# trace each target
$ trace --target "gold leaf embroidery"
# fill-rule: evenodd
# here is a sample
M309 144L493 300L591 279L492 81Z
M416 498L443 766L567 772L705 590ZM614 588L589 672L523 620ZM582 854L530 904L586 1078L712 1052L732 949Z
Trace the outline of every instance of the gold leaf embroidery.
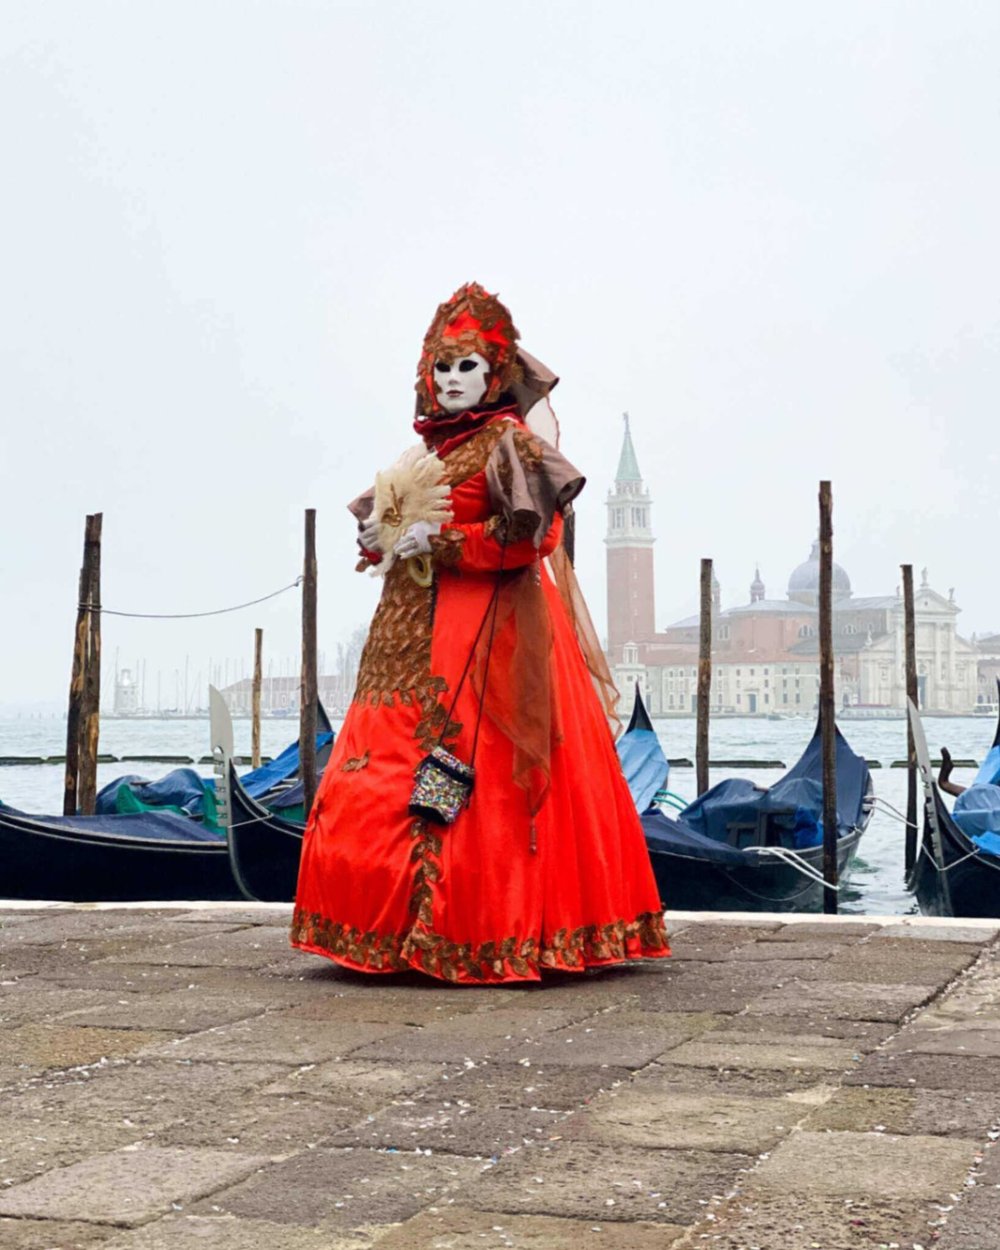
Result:
M664 918L660 912L643 913L630 922L620 920L607 924L560 930L540 942L533 938L505 938L501 942L487 941L474 948L469 944L459 944L432 931L422 916L406 934L363 933L297 908L293 919L292 940L296 945L307 945L347 959L360 966L378 970L403 968L415 965L451 981L468 980L480 981L505 976L510 971L519 976L531 976L541 968L581 968L589 965L668 954L669 948ZM422 893L419 911L424 910ZM421 889L431 890L421 881Z
M453 567L459 563L461 559L466 535L463 531L445 528L439 535L430 535L429 542L435 563L443 567Z

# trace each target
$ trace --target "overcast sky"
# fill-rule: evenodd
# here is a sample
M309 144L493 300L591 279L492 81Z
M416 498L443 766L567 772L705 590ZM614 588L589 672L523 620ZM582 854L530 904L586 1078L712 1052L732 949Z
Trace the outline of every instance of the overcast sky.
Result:
M994 0L692 3L561 0L456 5L418 0L120 0L2 0L0 29L0 704L65 699L84 514L104 511L104 604L134 611L193 612L256 598L299 573L303 508L318 508L321 647L328 653L373 611L379 584L354 572L354 527L344 505L412 441L413 369L435 305L469 278L501 293L528 348L563 377L554 399L566 454L590 479L579 509L579 574L601 630L605 619L604 506L628 409L641 468L653 492L659 626L694 610L700 556L714 557L726 604L746 601L755 561L775 598L812 545L818 479L834 480L835 554L859 594L891 593L907 560L961 605L960 633L1000 629L995 553L998 507L1000 7ZM148 677L250 653L256 624L274 661L298 648L298 592L254 611L194 624L105 621L105 657L148 657Z

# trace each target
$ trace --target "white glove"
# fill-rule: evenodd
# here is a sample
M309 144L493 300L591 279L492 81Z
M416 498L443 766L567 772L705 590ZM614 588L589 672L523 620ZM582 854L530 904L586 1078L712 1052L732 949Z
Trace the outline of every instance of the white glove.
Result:
M362 547L369 551L381 554L382 550L380 538L381 524L377 517L373 515L361 528L359 534L359 541Z
M394 553L398 558L406 559L423 554L429 554L431 550L429 538L440 533L442 526L440 522L433 522L419 521L410 526L397 543L394 549Z

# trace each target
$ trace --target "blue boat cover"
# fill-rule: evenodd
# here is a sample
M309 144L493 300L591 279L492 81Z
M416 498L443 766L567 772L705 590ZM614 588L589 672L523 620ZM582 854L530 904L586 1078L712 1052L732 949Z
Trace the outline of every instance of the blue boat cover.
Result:
M692 828L679 819L667 815L658 808L642 813L641 820L647 845L651 853L664 853L724 866L737 867L759 862L752 854L718 841Z
M779 782L769 788L759 787L747 779L735 778L718 783L676 816L669 817L659 812L642 816L649 849L705 858L708 862L731 864L759 862L753 852L741 848L760 845L760 830L767 825L769 835L779 834L781 844L797 850L822 844L822 767L821 744L818 730L799 760ZM844 836L860 823L870 775L865 760L856 755L838 731L836 738L837 795L839 836Z
M202 816L206 782L193 768L178 768L155 781L149 781L137 775L125 775L110 782L97 794L96 813L100 815L115 814L119 811L119 791L125 786L138 801L148 806L173 808L193 816Z
M0 803L0 810L56 832L61 830L104 837L111 836L126 841L136 839L220 844L220 838L218 834L185 816L167 812L146 812L134 814L118 814L87 816L40 816L21 812Z
M994 745L989 751L978 771L973 785L987 784L1000 785L1000 745Z
M638 811L642 813L650 807L657 791L666 787L669 773L669 764L655 731L646 729L630 729L617 741L617 749L621 765Z
M992 855L1000 855L1000 787L993 784L980 784L974 783L956 797L952 814L955 823L980 849Z
M298 773L299 767L299 747L297 739L271 762L244 775L240 780L245 791L253 798L259 799L281 782ZM334 737L332 732L317 733L316 742L317 752L332 742Z
M192 768L178 768L154 782L133 773L114 779L98 792L95 811L100 815L120 814L120 792L124 786L141 803L151 807L173 809L194 817L205 816L205 791L215 791L215 779L202 777ZM297 739L271 762L246 774L241 780L244 789L254 798L260 798L286 779L297 774L299 767L299 750ZM317 733L316 744L317 751L332 743L334 736L332 732ZM279 800L282 807L302 802L302 788L299 784L297 800L283 794Z

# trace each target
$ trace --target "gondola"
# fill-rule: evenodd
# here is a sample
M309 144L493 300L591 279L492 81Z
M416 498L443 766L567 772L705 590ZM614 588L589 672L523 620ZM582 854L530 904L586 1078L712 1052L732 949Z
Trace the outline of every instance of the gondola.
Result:
M821 911L824 893L822 830L818 820L822 810L822 756L819 726L800 759L779 782L766 790L743 778L723 781L681 811L668 814L657 805L642 807L639 812L662 902L667 910ZM873 813L874 789L866 762L855 754L838 730L836 736L838 823L837 859L839 876L842 880Z
M913 703L908 701L908 713L924 795L922 827L915 860L907 876L907 887L915 894L921 913L933 916L1000 918L1000 857L985 851L961 829L948 808L934 779L930 755L919 713ZM975 781L990 784L996 773L986 769L990 757L1000 753L1000 727L999 723L992 748Z
M230 713L219 691L210 686L210 721L216 776L216 791L219 819L225 829L231 874L244 898L255 901L286 902L294 898L305 823L281 816L249 793L239 776L233 761L233 731Z
M213 751L216 755L217 789L225 815L233 874L247 898L258 901L289 901L294 897L305 824L284 819L250 795L232 763L232 724L228 709L217 692L210 691ZM637 803L651 803L655 794L666 784L669 766L654 731L637 686L633 714L627 731L618 742L619 754L627 780Z
M85 902L199 900L216 901L244 899L246 894L235 878L225 834L182 812L151 809L125 813L114 812L97 815L57 816L27 814L0 803L0 894L1 898ZM332 734L325 712L318 708L318 759L321 765L329 753ZM298 778L282 766L263 789L265 799L276 800L275 775L284 771L283 783L293 786ZM294 749L297 771L297 743L274 761L285 760Z
M170 812L146 812L134 815L81 816L66 817L28 815L0 804L0 898L88 902L101 901L230 900L243 898L232 873L225 840L190 818Z
M713 833L721 811L736 798L741 821L733 821L732 843L700 832L681 815L671 817L650 804L667 781L668 764L637 689L632 719L617 748L640 814L661 897L668 908L700 910L819 910L822 905L822 844L794 849L796 815L821 795L821 755L818 729L798 764L771 791L763 792L749 782L724 782L709 793L724 800L712 814ZM294 897L304 825L283 820L247 795L231 762L231 723L221 697L213 706L213 741L229 825L228 841L234 876L249 899L287 902ZM843 877L872 814L873 790L867 766L837 731L838 806L842 817L837 859ZM748 829L747 812L752 813L752 830Z

